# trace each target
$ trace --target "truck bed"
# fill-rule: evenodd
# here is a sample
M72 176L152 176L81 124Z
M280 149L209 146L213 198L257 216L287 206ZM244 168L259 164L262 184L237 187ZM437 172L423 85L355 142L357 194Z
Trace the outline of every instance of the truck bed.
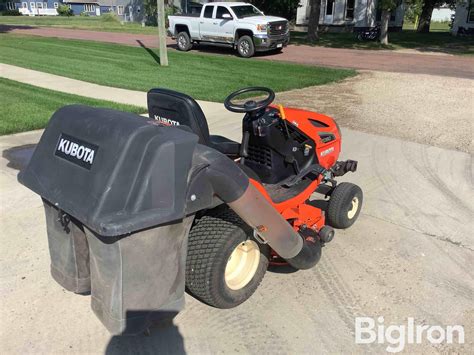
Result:
M199 18L200 17L200 13L191 13L187 14L178 14L170 16L168 17L195 17Z

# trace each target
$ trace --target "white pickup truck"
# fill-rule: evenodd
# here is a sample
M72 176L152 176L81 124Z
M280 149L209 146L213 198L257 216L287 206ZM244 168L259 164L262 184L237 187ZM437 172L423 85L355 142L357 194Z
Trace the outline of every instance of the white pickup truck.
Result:
M287 20L280 17L266 16L253 5L242 2L213 2L203 6L200 13L175 16L169 16L169 32L173 38L176 38L178 50L187 51L191 49L194 43L201 43L235 47L241 57L252 57L256 51L280 50L289 43L289 25Z

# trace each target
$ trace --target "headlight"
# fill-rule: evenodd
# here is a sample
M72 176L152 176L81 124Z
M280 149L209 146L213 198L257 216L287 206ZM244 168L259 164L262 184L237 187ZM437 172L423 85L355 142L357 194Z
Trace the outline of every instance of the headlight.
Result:
M267 24L258 24L257 26L257 30L260 31L266 31L267 29Z

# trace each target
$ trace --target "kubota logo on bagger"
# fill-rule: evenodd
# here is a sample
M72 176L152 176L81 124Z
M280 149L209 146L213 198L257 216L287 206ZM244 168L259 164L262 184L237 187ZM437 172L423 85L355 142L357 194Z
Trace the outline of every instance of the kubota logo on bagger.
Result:
M98 146L94 145L73 137L65 134L61 134L58 143L56 150L55 155L67 160L75 164L85 168L90 169L94 161L95 156L98 150Z
M157 115L154 115L154 119L164 125L169 126L176 125L174 126L178 126L181 124L177 121L173 120Z

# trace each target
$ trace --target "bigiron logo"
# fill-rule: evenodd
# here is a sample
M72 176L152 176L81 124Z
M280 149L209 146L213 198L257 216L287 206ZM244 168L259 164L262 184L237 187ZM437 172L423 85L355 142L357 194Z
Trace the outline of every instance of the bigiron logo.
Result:
M159 122L167 126L176 125L174 126L179 126L180 124L178 121L172 120L158 115L154 115L154 119Z
M95 156L98 150L98 146L95 145L65 134L61 134L58 143L56 150L55 155L67 160L75 164L85 168L90 169L94 161Z

